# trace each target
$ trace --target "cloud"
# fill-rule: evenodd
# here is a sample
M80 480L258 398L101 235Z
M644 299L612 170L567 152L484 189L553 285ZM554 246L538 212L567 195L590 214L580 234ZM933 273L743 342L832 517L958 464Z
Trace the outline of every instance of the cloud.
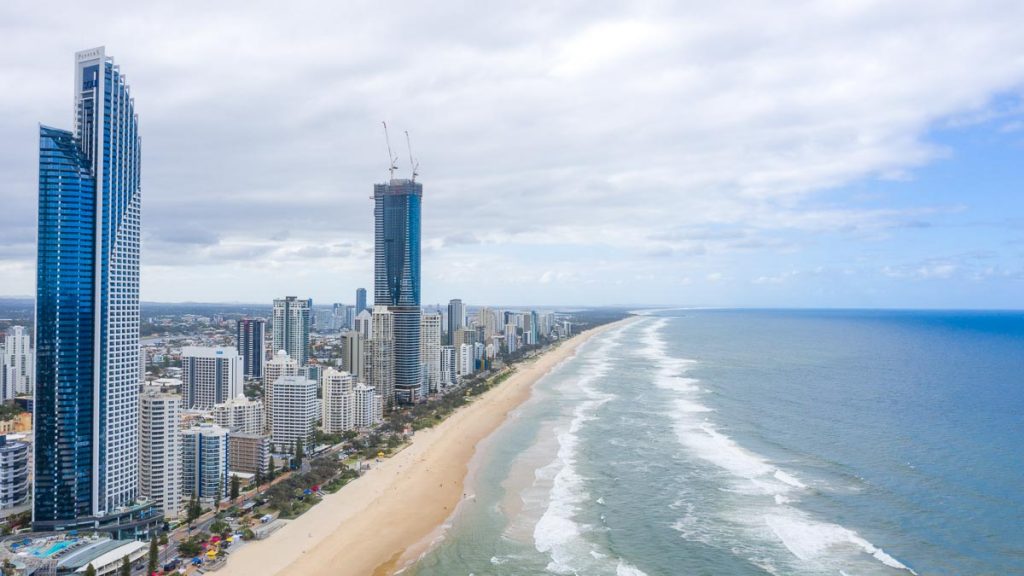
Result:
M621 280L659 269L647 260L688 261L677 277L740 276L743 254L762 259L814 245L821 237L847 234L850 245L887 230L913 230L956 208L947 200L923 195L895 200L881 192L870 202L828 196L849 184L907 177L953 152L929 138L929 128L993 119L1012 126L1015 107L993 104L998 97L1024 89L1024 63L1007 55L1024 53L1024 6L1018 2L810 2L781 8L774 2L650 4L577 2L480 6L448 0L424 5L410 3L385 11L375 4L312 2L287 12L270 2L179 3L171 7L117 1L97 6L68 2L58 10L30 3L9 3L0 8L0 32L6 40L0 68L0 113L0 226L13 244L32 245L35 204L37 122L68 127L72 52L103 42L126 73L137 103L143 140L145 298L204 300L207 294L236 294L236 300L269 298L279 281L261 281L255 270L308 267L332 274L331 289L371 283L372 184L387 178L381 119L388 119L404 177L409 171L402 130L409 129L424 185L423 224L425 265L445 265L424 288L425 298L445 300L455 281L483 299L509 299L509 286L542 280L546 270L573 270L558 285L577 285L580 297L601 301L637 298L637 291L589 271L614 269ZM208 279L196 270L219 265L237 271L218 280L178 286L153 280L170 269ZM0 293L30 291L30 274L0 278ZM671 299L671 293L648 293L641 298ZM233 268L252 265L251 276Z

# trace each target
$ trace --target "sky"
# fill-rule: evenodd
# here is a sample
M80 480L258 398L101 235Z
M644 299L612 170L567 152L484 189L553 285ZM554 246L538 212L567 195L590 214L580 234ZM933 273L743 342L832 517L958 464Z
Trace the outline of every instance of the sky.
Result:
M402 178L410 174L404 131L409 131L423 189L422 300L427 305L458 297L472 304L991 308L1024 308L1024 2L997 1L496 2L296 2L2 2L0 8L0 295L31 295L34 288L39 123L72 129L74 51L103 45L121 67L135 97L142 138L142 299L147 301L266 302L286 294L352 304L356 287L372 288L372 185L389 177L382 119L388 123Z

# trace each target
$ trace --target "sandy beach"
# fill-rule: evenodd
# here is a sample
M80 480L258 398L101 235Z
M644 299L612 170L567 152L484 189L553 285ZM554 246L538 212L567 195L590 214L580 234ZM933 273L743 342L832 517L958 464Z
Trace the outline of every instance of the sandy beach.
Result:
M278 575L331 576L392 574L417 556L426 540L448 518L464 496L463 484L477 444L501 425L509 413L529 397L534 383L560 362L572 355L578 346L591 337L616 325L612 323L575 336L554 349L528 362L519 363L513 375L475 401L457 411L435 428L418 432L406 448L340 490L265 540L247 544L231 556L227 566L216 573L225 576Z

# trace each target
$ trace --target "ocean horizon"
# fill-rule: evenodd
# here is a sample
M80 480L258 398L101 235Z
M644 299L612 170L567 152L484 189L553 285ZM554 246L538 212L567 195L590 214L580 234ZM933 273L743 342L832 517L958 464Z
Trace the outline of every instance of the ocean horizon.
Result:
M614 574L618 576L669 574L1024 574L1024 545L1019 534L1024 521L1024 313L1014 311L815 309L692 309L658 310L593 338L538 383L532 396L501 428L479 446L464 499L438 543L405 574Z

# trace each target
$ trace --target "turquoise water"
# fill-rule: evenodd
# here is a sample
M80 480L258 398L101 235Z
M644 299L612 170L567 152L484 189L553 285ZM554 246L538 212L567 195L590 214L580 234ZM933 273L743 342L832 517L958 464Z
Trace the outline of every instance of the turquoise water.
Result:
M407 573L425 575L577 574L581 575L778 574L1024 574L1024 313L799 312L781 311L687 311L642 318L621 329L595 337L539 384L535 396L480 447L465 499L442 541Z

